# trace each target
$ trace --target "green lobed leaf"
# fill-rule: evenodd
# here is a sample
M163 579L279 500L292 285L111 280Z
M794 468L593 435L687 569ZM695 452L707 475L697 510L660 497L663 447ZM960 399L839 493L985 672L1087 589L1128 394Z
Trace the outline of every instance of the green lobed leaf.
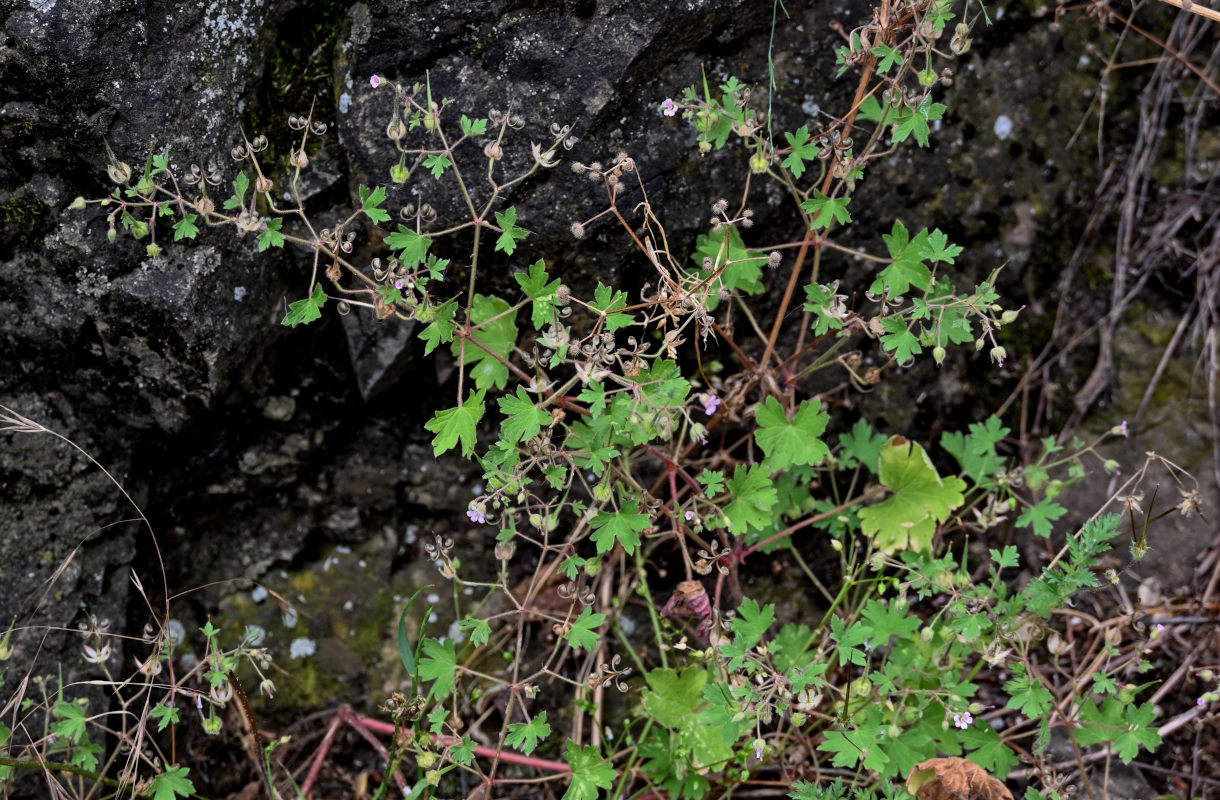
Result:
M399 260L406 269L414 269L423 263L432 239L422 235L400 224L397 231L386 237L385 244L395 251L400 251L397 256Z
M634 318L628 313L613 313L617 310L624 309L628 304L628 297L626 293L621 291L614 291L599 282L595 291L594 300L589 303L590 308L601 313L605 318L605 326L607 331L611 332L635 322Z
M511 723L508 727L508 731L505 741L511 747L519 749L527 755L532 754L539 742L550 736L552 727L547 723L547 714L545 710L538 713L529 723Z
M756 440L766 455L765 463L774 471L784 470L794 465L817 465L829 454L829 449L820 438L829 420L829 415L823 412L818 401L805 401L801 403L793 419L789 421L786 413L776 398L772 396L756 408L755 415L758 426L755 433Z
M471 395L461 406L438 411L425 425L426 429L436 434L433 440L434 456L438 456L452 448L460 442L464 457L472 456L477 438L477 425L485 412L484 399L485 390L480 389Z
M518 240L522 240L529 236L529 232L516 226L517 214L515 207L510 207L504 212L495 212L497 224L503 231L497 240L495 250L502 251L511 256L516 248Z
M286 237L281 231L283 219L278 217L266 221L266 229L258 236L258 252L263 252L270 247L282 248L286 241Z
M421 680L434 682L429 696L439 700L445 699L454 691L456 684L456 669L457 659L454 640L450 639L442 642L426 636L422 644L423 655L418 664L418 673Z
M622 546L628 555L633 555L641 542L638 533L648 528L651 523L648 514L639 512L639 500L632 500L625 503L620 511L609 513L601 511L589 522L594 531L590 538L596 545L599 554L610 551L616 542Z
M294 327L300 324L307 324L321 317L321 307L325 304L327 297L320 284L315 284L313 293L309 298L292 302L289 309L281 324L285 326Z
M617 774L612 766L606 764L599 747L591 745L582 747L570 739L565 744L564 760L571 766L571 781L561 800L596 800L599 788L608 790L612 788Z
M193 239L197 236L199 229L195 222L199 217L195 214L187 213L173 225L174 235L174 241L179 241L184 238L189 239Z
M580 616L571 623L571 629L563 636L573 647L591 651L595 649L600 638L596 631L606 620L606 614L592 612L591 607L585 606Z
M507 395L498 399L499 408L506 418L501 425L501 432L507 442L514 443L528 441L539 434L542 427L551 421L551 416L538 407L533 399L528 396L524 387L517 385L515 395Z
M509 313L510 305L498 297L476 294L472 303L470 321L472 326L480 326L471 333L493 352L506 359L511 353L517 337L516 311ZM508 367L488 351L468 341L464 343L455 340L450 346L454 356L459 357L462 365L470 367L470 374L478 388L483 389L493 386L500 389L505 387L509 374Z
M194 794L195 790L193 783L188 777L189 769L181 766L168 767L165 772L156 776L148 788L154 800L174 800L179 797L188 797Z
M388 222L392 219L389 213L380 207L386 198L386 191L384 187L378 186L370 192L364 185L360 185L358 190L361 202L362 210L370 219L373 223Z
M727 482L727 489L732 499L724 508L730 531L737 534L745 534L749 529L764 530L773 522L771 510L778 500L778 495L772 483L771 470L764 465L754 465L750 466L738 465L735 469L733 478Z
M834 222L845 224L851 222L851 218L846 206L850 203L851 197L830 198L815 189L813 196L801 204L801 208L812 215L811 228L815 230L830 228Z
M516 274L514 278L528 297L532 300L532 313L531 320L535 328L540 329L554 321L554 310L558 290L562 285L560 280L549 281L544 260L540 259L529 267L528 274Z
M643 691L644 708L658 723L669 728L678 729L687 725L691 717L703 703L702 690L708 679L708 673L704 667L688 666L678 673L671 669L654 669L644 675L649 688Z
M906 294L912 286L921 291L927 290L931 279L931 271L923 261L926 256L928 237L927 231L923 230L912 239L901 221L895 220L891 233L882 236L886 244L893 262L881 271L869 290L876 295L886 291L892 298Z
M860 510L863 534L874 537L874 545L882 552L891 553L901 549L930 550L936 525L947 520L952 511L964 502L965 482L956 477L940 478L922 446L901 437L892 437L879 453L879 477L882 484L892 490L893 494L882 502Z

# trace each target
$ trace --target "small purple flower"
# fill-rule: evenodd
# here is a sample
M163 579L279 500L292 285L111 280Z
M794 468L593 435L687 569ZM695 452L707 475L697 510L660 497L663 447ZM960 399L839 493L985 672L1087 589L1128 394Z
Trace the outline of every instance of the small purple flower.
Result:
M662 112L666 117L671 117L677 114L679 110L679 106L674 102L672 98L666 98L662 104Z
M396 289L402 290L404 286L404 282L401 280L397 280L394 285Z
M373 88L377 88L381 83L382 79L379 75L373 74L370 79L370 83Z
M685 512L685 520L690 522L693 518L693 512L689 510Z
M1199 697L1197 700L1197 706L1203 707L1202 706L1206 705L1206 703L1204 697Z
M721 399L711 392L702 396L703 400L703 409L705 414L710 417L715 414L721 403Z
M974 720L970 712L968 711L962 714L954 714L954 720L955 726L963 730L968 728Z
M1121 424L1113 427L1110 432L1114 435L1118 435L1125 438L1129 438L1128 420L1123 420Z
M467 511L467 515L474 523L485 524L487 520L483 509L475 504L471 504Z

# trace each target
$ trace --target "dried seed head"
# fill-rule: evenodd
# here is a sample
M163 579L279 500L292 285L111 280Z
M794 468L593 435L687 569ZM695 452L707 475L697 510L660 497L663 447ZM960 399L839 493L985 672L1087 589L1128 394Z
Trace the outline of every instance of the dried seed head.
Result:
M483 151L486 157L493 160L500 160L503 156L503 152L502 148L498 142L491 140L485 145Z
M772 269L777 268L781 262L781 254L777 251L771 251L768 256L768 267Z
M256 179L255 188L258 193L269 193L274 187L273 180L261 175Z
M728 208L727 200L721 198L714 202L712 206L712 210L714 214L724 214Z
M583 224L579 222L573 222L570 229L573 236L577 239L581 239L585 237L586 230Z
M309 163L309 159L303 148L301 150L292 150L290 157L290 164L298 169L307 167Z

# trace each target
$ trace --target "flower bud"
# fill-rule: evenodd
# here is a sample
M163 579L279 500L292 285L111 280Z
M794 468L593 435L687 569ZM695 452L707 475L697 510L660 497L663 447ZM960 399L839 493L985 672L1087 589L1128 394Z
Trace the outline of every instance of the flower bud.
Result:
M946 356L946 350L943 346L937 345L933 350L933 358L938 366L942 364Z
M1103 469L1108 474L1114 474L1117 469L1118 469L1119 465L1117 461L1113 459L1108 459L1103 462Z
M149 243L146 248L146 254L151 258L156 258L160 256L162 252L162 248L155 243Z
M1019 310L1007 310L1002 314L1001 321L1004 324L1008 324L1016 320L1019 314Z
M68 208L71 210L83 210L86 206L86 200L82 197L78 196L70 205Z
M429 752L423 752L418 755L416 760L418 765L423 768L428 769L436 762L436 754Z
M110 243L115 242L117 237L117 232L114 226L112 224L107 232L107 238Z
M1003 366L1004 359L1006 358L1006 351L1004 347L1000 346L996 346L991 349L990 354L990 358L999 365Z
M130 232L134 238L140 239L149 234L149 227L147 223L137 220L130 225Z
M433 787L439 786L443 773L438 770L427 770L425 773L425 780Z

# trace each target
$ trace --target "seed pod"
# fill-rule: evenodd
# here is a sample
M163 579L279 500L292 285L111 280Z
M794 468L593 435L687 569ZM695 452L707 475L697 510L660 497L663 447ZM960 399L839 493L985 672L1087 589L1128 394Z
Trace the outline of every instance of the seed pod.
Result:
M396 142L406 136L407 132L407 126L396 112L387 127L386 134L388 138Z
M274 188L274 184L272 180L260 174L255 183L256 192L261 193L269 193Z
M110 179L117 184L125 184L130 179L132 170L128 164L116 160L107 165L107 172Z
M293 150L290 157L290 164L298 169L307 167L309 162L308 157L303 148L299 150Z

